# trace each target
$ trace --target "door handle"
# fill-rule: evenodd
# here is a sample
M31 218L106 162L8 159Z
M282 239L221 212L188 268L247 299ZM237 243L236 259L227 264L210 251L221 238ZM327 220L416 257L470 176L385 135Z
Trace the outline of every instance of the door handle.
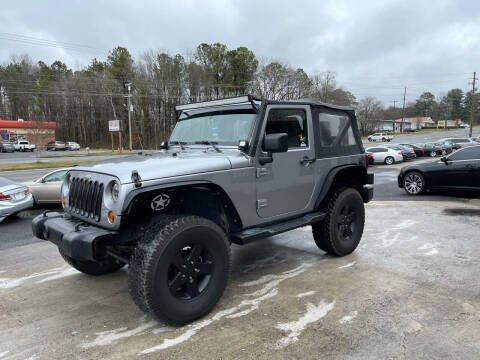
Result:
M306 156L305 155L301 161L300 159L300 163L305 166L307 167L311 165L312 163L316 161L316 159L314 158L309 158Z

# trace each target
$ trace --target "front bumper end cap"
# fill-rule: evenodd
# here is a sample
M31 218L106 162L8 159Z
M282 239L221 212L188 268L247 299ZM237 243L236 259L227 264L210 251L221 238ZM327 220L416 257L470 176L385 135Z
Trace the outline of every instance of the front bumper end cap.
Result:
M96 257L95 244L96 240L112 237L116 232L107 230L76 220L68 218L63 214L56 212L48 212L34 218L32 222L32 229L33 235L40 239L49 241L56 245L64 253L71 258L92 261L99 261Z

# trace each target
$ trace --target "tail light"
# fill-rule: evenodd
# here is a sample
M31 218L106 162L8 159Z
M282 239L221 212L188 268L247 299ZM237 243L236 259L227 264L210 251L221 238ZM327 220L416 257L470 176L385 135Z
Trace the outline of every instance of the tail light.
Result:
M458 148L461 148L463 146L461 144L457 144Z
M423 152L425 150L423 148L419 148L421 149L419 150Z
M414 151L410 151L410 154L415 154L415 152Z
M11 196L7 194L6 195L0 192L0 201L6 200L10 200L11 198Z
M400 151L399 150L398 155L402 155L402 152Z
M443 149L444 148L440 147L440 150L443 151Z
M24 194L27 195L28 195L30 191L29 190L28 188L24 190Z

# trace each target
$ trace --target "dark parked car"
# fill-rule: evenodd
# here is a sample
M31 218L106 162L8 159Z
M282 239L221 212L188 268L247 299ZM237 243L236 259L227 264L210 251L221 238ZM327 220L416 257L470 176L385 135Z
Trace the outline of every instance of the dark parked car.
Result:
M412 195L417 195L431 189L475 190L480 190L480 145L478 146L472 146L461 149L451 155L444 157L439 161L408 166L403 168L398 177L398 186L405 189L406 193Z
M402 153L403 159L404 161L411 160L415 158L416 158L415 151L414 153L413 149L397 144L393 145L387 145L386 147L390 148L394 150L400 151Z
M424 155L434 157L438 155L442 155L444 150L443 149L443 148L437 145L434 144L436 143L418 143L420 144L415 144L415 145L424 149Z
M0 143L0 152L5 152L9 153L10 152L14 152L15 150L15 148L13 144L7 143Z
M417 157L424 156L424 150L423 148L413 144L399 144L408 148L411 148L415 153Z
M442 148L443 150L442 154L445 155L447 155L453 152L453 145L455 145L451 142L445 141L438 141L440 142L435 142L434 144Z

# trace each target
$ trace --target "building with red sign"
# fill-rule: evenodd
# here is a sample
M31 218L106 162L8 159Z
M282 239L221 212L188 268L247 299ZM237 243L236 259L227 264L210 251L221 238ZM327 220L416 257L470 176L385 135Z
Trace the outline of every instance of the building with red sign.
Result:
M15 142L19 139L23 138L36 145L37 148L42 148L49 142L55 140L55 135L56 123L52 122L30 121L0 120L0 134L2 142Z

